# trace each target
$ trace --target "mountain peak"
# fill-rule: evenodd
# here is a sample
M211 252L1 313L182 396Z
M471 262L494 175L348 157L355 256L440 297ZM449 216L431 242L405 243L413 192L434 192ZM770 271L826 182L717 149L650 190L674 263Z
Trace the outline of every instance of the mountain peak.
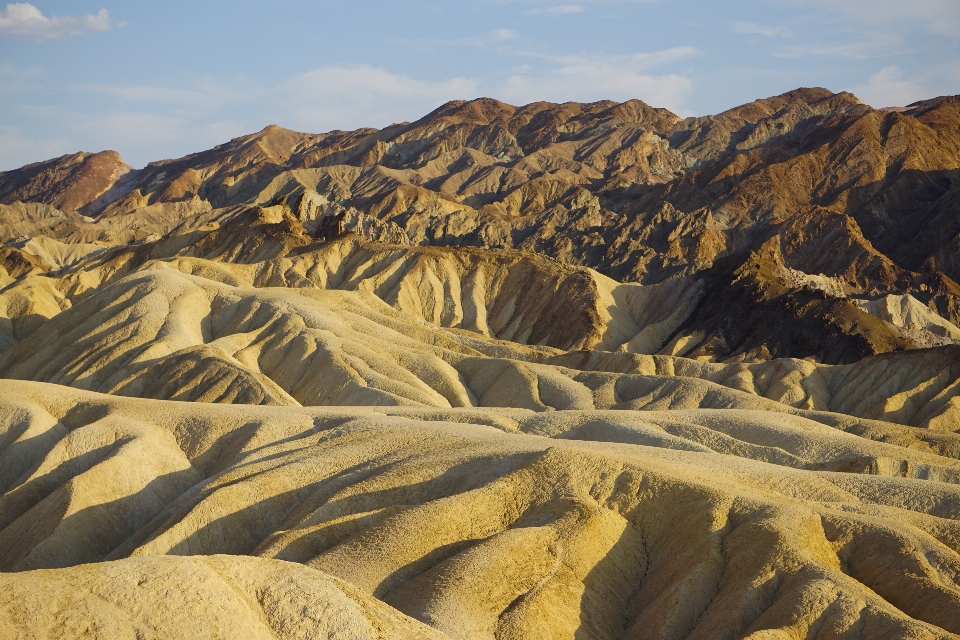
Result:
M118 179L133 169L122 160L118 152L110 150L95 153L80 152L29 165L18 170L0 173L0 204L10 204L17 201L39 202L53 206L63 211L75 211L94 201L111 188Z
M491 98L479 98L469 101L449 101L417 122L427 122L439 119L445 119L455 123L489 124L495 120L508 118L516 112L516 107Z

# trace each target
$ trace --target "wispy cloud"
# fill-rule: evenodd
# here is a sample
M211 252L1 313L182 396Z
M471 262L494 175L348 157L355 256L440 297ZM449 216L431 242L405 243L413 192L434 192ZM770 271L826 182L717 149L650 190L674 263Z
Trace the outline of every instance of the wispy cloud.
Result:
M19 127L6 126L0 125L0 167L11 169L22 165L26 162L55 157L78 151L79 150L73 142L64 138L56 138L38 139L25 134Z
M960 39L960 4L955 0L911 0L907 3L900 0L844 0L840 2L833 0L793 0L797 3L819 5L834 13L855 20L858 25L882 25L890 27L901 27L907 24L921 24L931 33Z
M7 5L0 13L0 36L10 37L27 40L41 40L80 35L93 31L105 31L114 27L109 12L103 8L97 13L77 17L71 16L57 16L47 17L36 7L28 3L13 3Z
M43 77L43 71L38 67L23 68L9 63L0 63L0 93L9 96L16 94L23 93L35 88L36 82Z
M847 89L875 108L897 106L905 106L917 101L940 95L955 94L960 83L960 59L954 59L926 68L919 73L911 74L906 73L896 65L886 66L870 76L867 80Z
M900 40L895 35L879 33L862 40L838 44L819 42L812 42L783 47L774 50L773 55L779 58L794 58L817 57L844 58L860 60L866 60L881 57L888 57L896 54L901 44Z
M853 87L852 92L865 102L876 108L896 106L903 106L930 96L926 92L926 88L916 81L905 79L900 69L894 65L890 65L871 75L866 82Z
M782 27L762 25L750 22L735 22L730 26L730 31L734 33L752 35L758 35L766 37L788 37L792 35L790 30Z
M578 67L595 63L603 66L610 65L634 71L643 71L695 56L699 51L693 46L682 46L651 52L639 52L631 54L614 55L594 54L555 55L532 52L526 52L521 55L547 60L561 64L563 68Z
M519 105L542 100L555 102L640 99L688 116L687 100L694 88L691 79L671 67L699 53L693 46L621 55L598 53L555 55L520 50L516 34L505 29L486 33L483 37L524 65L488 76L442 77L436 80L366 64L320 66L299 74L268 79L249 76L185 76L173 84L127 83L73 84L61 88L74 94L82 93L110 107L87 114L66 107L43 104L44 97L29 89L37 72L0 64L0 87L25 85L16 95L22 104L17 108L33 123L32 131L57 131L45 140L43 135L0 127L0 165L7 169L33 160L80 150L116 149L135 167L165 157L178 157L262 128L269 123L311 132L386 126L392 123L417 119L446 101L489 96Z
M368 126L380 126L421 116L444 102L451 100L478 97L479 83L471 78L452 78L435 82L423 81L368 65L322 67L294 76L268 92L271 100L279 100L290 105L286 115L289 125L312 131L323 131L335 128L358 128Z
M519 104L543 100L560 102L639 98L656 105L687 113L686 100L692 90L692 81L683 75L651 73L658 67L694 56L698 53L694 47L677 47L660 51L618 55L588 54L565 56L523 54L542 61L536 69L526 65L505 79L482 82L476 78L456 77L438 81L424 81L369 65L327 66L299 74L266 91L247 91L252 95L261 95L273 103L288 104L289 125L313 131L351 127L378 126L421 116L445 101L488 96Z
M529 10L525 13L528 15L558 15L583 13L586 9L581 5L558 5L554 6Z
M450 41L452 44L483 47L490 45L494 45L518 39L518 34L512 30L503 28L499 28L491 31L483 35L474 37L461 38Z
M257 90L248 78L238 77L224 79L208 76L191 79L187 86L173 86L134 84L81 84L74 87L81 91L105 94L121 101L188 108L194 113L207 111L233 103L241 103Z
M136 129L136 123L152 123L146 128L159 138L175 141L181 139L173 133L180 130L187 141L196 123L233 121L237 126L226 127L231 133L227 138L258 129L270 122L305 131L378 127L421 116L448 100L479 97L479 84L475 79L458 77L433 82L420 80L370 65L332 65L317 68L270 83L259 82L249 77L222 78L196 77L180 86L126 85L83 85L76 88L111 96L116 107L115 115L105 116L103 121L115 120L130 125L121 127L127 137ZM222 130L207 128L197 137L209 146L223 141L207 137ZM108 128L96 126L106 140L116 137ZM137 143L146 134L134 132L129 139ZM254 114L248 123L243 123L237 114Z
M519 35L513 30L504 28L499 28L480 35L457 38L434 38L400 39L392 40L395 44L408 45L430 49L442 46L465 46L481 48L495 46L519 39Z
M208 120L225 111L269 114L278 124L310 131L384 125L421 116L446 101L488 96L520 104L541 100L556 101L640 98L654 105L686 112L685 100L692 87L691 81L683 75L652 73L658 67L697 55L694 47L677 47L660 51L619 55L587 54L560 56L526 52L515 55L540 61L535 65L523 65L511 75L485 81L469 77L455 77L434 81L426 81L370 65L333 65L316 68L270 84L258 83L250 78L230 78L198 77L179 87L143 85L84 85L81 89L107 94L136 111L151 105L161 111L188 115L197 120Z
M556 63L552 67L538 72L528 69L516 73L496 88L495 96L517 104L538 101L592 101L604 99L624 100L638 98L655 106L662 106L684 115L689 111L686 102L693 89L692 81L686 76L674 73L666 74L652 74L648 72L659 66L697 55L697 50L692 47L679 47L655 52L618 55L585 54L573 56L535 56Z

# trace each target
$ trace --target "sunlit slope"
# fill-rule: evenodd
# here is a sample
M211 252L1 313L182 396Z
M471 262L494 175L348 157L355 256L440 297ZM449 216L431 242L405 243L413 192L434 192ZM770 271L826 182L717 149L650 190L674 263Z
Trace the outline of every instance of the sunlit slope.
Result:
M780 359L759 363L715 363L675 357L586 351L571 352L545 359L543 363L576 370L662 377L693 378L802 409L828 411L946 431L958 431L960 423L960 347L951 346L870 356L850 365L825 365L801 359Z
M447 360L480 356L507 357L553 351L490 341L476 334L453 334L396 311L371 294L313 289L242 289L167 269L147 271L125 279L57 316L1 356L3 376L37 379L127 395L208 401L280 404L417 404L429 406L468 406L472 403L455 370L441 357L450 351Z
M418 256L390 285L391 259L379 272L362 260L353 264L370 279L349 276L356 271L306 270L318 283L300 275L296 260L244 265L228 265L192 259L155 262L58 313L57 298L44 289L52 317L0 356L0 377L58 383L113 394L163 399L286 405L403 405L439 407L512 407L536 410L743 408L802 415L825 411L946 431L960 429L960 364L956 346L871 357L854 365L828 366L795 359L753 364L718 364L673 357L598 351L570 351L493 339L476 325L502 326L504 312L490 320L490 309L523 298L522 279L512 293L503 288L439 298L456 279L429 281L433 266ZM605 328L606 335L633 335L637 322L599 313L612 307L594 306L596 323L583 325L589 329ZM244 280L290 287L239 286ZM559 315L557 336L570 328ZM660 299L653 312L669 315ZM638 317L648 308L634 301ZM332 283L349 290L317 288ZM513 272L504 269L502 279L509 282ZM425 321L424 315L445 325L449 328ZM319 264L313 253L305 264ZM436 318L438 308L451 314Z
M252 629L295 623L292 602L330 602L330 617L351 621L357 608L401 629L414 628L356 591L366 593L455 638L650 638L802 637L812 632L838 637L947 638L960 631L960 595L954 578L960 570L960 465L956 458L867 440L800 418L755 411L595 412L534 413L516 410L322 409L247 407L116 398L42 384L11 381L4 386L0 424L3 431L2 568L22 572L2 577L6 593L23 593L23 599L3 599L4 616L34 630L49 625L47 608L27 606L42 596L59 611L68 588L83 588L69 604L77 621L93 621L123 610L126 622L170 624L146 602L175 575L186 592L214 598L228 581L238 595L255 592L266 613ZM228 616L236 601L229 595L219 608L200 607L198 621ZM133 556L144 559L46 572L31 571ZM115 597L144 579L147 586L118 602ZM166 562L154 556L212 556L234 555ZM243 555L307 565L264 564ZM201 606L185 595L184 611Z
M219 556L200 558L147 558L89 565L64 570L31 572L27 574L0 574L0 617L4 622L4 632L23 638L56 640L67 637L194 639L208 637L221 637L270 640L281 638L321 638L335 640L442 639L447 636L396 611L343 581L299 565L248 558Z
M652 353L662 348L671 334L688 318L703 294L703 283L691 279L650 286L620 284L588 268L571 266L529 252L397 246L365 241L353 234L328 243L316 242L284 206L248 209L224 222L130 246L116 246L91 253L54 272L30 247L51 245L52 241L28 243L7 258L14 281L0 296L42 298L32 292L39 286L54 291L56 300L42 300L46 308L76 301L159 260L183 271L229 284L262 287L318 288L370 291L394 307L440 326L465 329L499 339L564 348L597 348ZM11 305L5 316L13 322L25 312ZM7 329L7 336L15 341L25 334Z
M701 281L680 280L660 285L620 284L590 269L570 266L530 253L514 251L395 246L364 241L353 235L340 240L257 263L229 264L187 256L168 259L167 264L183 271L231 284L264 287L316 288L368 291L398 309L439 326L465 329L490 337L521 343L546 345L564 349L591 349L653 353L665 346L668 337L688 318L703 294Z

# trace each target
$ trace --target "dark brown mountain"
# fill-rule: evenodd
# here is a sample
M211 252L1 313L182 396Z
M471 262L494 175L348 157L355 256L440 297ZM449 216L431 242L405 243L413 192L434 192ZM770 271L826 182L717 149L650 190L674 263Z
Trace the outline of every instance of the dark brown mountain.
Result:
M122 160L116 151L104 151L97 153L81 152L25 166L17 170L0 173L0 203L31 202L47 204L66 212L79 210L94 203L126 176L133 169Z

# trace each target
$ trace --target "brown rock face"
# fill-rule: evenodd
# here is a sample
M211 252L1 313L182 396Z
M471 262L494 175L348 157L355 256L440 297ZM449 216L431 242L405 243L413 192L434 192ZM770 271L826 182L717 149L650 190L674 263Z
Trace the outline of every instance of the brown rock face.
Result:
M0 204L11 204L18 202L35 202L51 205L62 211L76 211L92 203L109 190L123 176L131 171L131 167L124 163L116 151L104 151L92 154L82 152L26 166L17 170L0 173Z
M251 235L240 211L285 197L308 236L339 216L343 229L390 243L520 249L596 270L619 281L656 284L694 277L710 284L698 310L673 335L676 353L716 360L760 360L773 357L811 357L830 363L853 362L863 356L932 343L867 313L856 300L908 296L952 324L960 325L960 263L956 256L960 241L960 97L942 97L895 111L873 110L851 95L813 87L759 100L713 116L683 119L638 101L513 106L489 99L450 102L417 121L379 129L304 135L271 125L260 132L181 159L157 162L117 182L110 167L120 159L108 153L67 157L3 174L3 196L99 211L104 224L168 233L173 228L237 219L203 242L219 242L224 257L249 255L253 246L288 247L311 239L267 225ZM257 260L274 251L263 247Z

